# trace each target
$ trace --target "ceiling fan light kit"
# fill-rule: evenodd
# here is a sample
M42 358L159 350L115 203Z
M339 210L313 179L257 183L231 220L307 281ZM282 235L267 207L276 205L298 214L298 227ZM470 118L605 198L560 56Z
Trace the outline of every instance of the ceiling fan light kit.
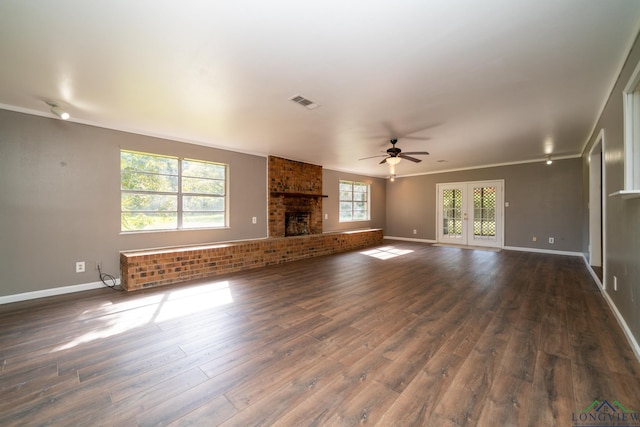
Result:
M387 157L385 160L387 164L394 166L401 162L401 158L399 157Z

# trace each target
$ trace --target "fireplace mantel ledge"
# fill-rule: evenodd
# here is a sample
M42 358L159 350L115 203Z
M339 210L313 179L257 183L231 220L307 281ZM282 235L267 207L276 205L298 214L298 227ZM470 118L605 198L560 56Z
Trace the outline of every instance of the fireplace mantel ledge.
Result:
M270 192L271 196L279 196L300 197L311 197L309 198L318 197L327 198L328 196L329 195L315 194L304 193L290 192Z

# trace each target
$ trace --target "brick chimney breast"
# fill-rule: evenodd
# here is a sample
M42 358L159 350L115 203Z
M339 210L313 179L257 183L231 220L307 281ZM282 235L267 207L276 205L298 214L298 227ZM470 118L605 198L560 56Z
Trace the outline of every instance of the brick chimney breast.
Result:
M269 228L269 237L284 237L286 233L286 221L287 213L306 213L296 218L308 217L308 227L304 226L295 227L308 231L308 234L322 234L322 166L295 161L269 155L268 160L269 186L269 210L268 214Z

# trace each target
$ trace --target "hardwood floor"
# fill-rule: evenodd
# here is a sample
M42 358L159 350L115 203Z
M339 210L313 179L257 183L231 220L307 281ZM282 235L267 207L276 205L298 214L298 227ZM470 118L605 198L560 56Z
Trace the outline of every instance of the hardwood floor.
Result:
M253 270L178 286L127 293L104 289L0 306L0 426L76 426L219 425L336 426L362 424L386 426L572 426L574 413L588 407L595 400L618 401L628 409L640 410L640 366L622 332L580 258L510 251L494 252L445 248L410 242L386 241L382 247Z

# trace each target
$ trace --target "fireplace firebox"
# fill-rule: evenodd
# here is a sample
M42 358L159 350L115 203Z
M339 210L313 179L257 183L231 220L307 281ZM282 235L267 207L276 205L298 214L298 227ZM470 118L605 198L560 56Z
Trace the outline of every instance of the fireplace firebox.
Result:
M305 235L310 234L310 222L311 212L285 212L285 236L294 236Z

